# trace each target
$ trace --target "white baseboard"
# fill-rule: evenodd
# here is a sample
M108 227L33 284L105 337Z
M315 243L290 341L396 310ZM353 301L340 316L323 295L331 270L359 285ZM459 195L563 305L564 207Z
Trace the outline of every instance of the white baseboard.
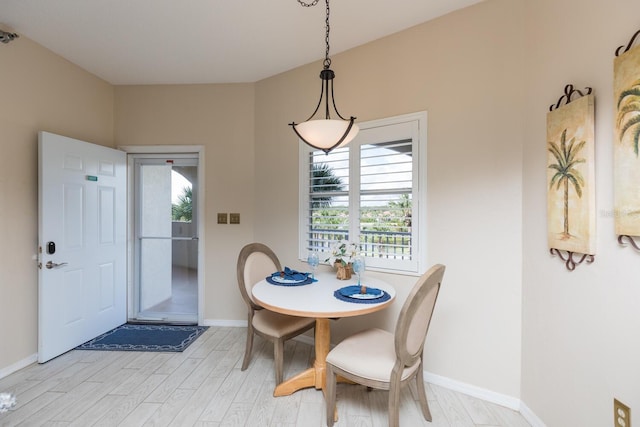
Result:
M539 418L537 416L527 405L522 402L521 401L520 412L527 422L533 427L547 427L545 423Z
M543 421L538 418L520 399L475 386L425 371L424 376L425 381L457 392L478 398L485 401L509 408L519 412L532 427L546 427Z
M425 371L424 376L425 381L451 390L475 397L485 401L500 405L511 409L520 412L525 419L530 423L532 427L546 427L543 421L539 419L527 405L517 398L465 383ZM247 327L247 321L231 320L205 319L204 326ZM309 345L314 345L314 337L303 334L293 339Z
M28 357L0 370L0 379L1 379L33 363L37 362L38 357L37 353Z
M210 326L231 327L247 327L247 320L231 320L211 319L205 319L203 322L203 326Z
M516 398L495 392L469 384L458 381L425 371L424 376L425 381L452 390L493 403L518 411L520 410L521 401Z

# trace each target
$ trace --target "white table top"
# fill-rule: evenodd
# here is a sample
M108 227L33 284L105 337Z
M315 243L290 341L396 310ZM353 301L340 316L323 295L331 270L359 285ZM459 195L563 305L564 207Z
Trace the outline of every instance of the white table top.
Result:
M259 304L266 308L280 313L304 317L325 318L332 318L356 316L373 312L380 310L391 304L395 298L395 289L384 281L364 275L362 279L363 285L384 290L392 297L388 300L380 303L356 303L341 301L334 296L334 291L346 286L357 284L357 276L353 276L350 280L338 280L335 273L322 272L315 275L318 281L311 284L299 286L280 286L271 284L265 280L258 282L252 289L253 296Z

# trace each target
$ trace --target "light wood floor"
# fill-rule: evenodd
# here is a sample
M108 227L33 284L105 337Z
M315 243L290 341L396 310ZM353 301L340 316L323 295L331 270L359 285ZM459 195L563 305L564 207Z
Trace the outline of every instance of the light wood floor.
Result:
M245 341L246 328L212 327L182 353L71 351L43 365L34 364L0 380L0 392L16 393L18 403L15 409L0 415L0 426L253 426L320 427L326 425L324 400L321 390L307 389L286 397L272 398L274 386L272 346L256 336L252 361L247 371L240 371ZM517 412L427 383L427 392L434 422L428 423L423 419L415 398L415 390L406 388L402 395L401 410L401 425L408 427L422 426L441 427L531 427ZM339 384L337 394L339 418L335 426L387 426L386 391L367 391L363 386ZM307 368L313 356L312 346L298 341L289 341L285 347L285 377Z

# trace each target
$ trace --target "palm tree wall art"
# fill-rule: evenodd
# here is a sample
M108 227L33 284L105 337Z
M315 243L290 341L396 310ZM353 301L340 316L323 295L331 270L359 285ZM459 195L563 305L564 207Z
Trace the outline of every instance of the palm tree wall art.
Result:
M613 145L614 153L614 211L615 233L619 235L640 236L640 46L637 46L614 58L614 141Z
M591 255L595 255L595 175L594 158L595 154L594 137L594 95L586 95L552 111L547 116L547 197L548 243L550 248Z
M630 140L631 144L636 157L638 157L639 151L640 129L640 80L636 80L629 88L625 89L618 95L617 106L617 118L616 127L618 131L618 143L625 144L625 138Z
M566 138L567 128L562 133L560 142L560 146L550 140L548 150L554 157L556 162L549 165L549 168L555 171L549 186L552 192L555 184L557 190L563 187L564 198L563 222L564 226L562 234L562 239L568 239L572 236L569 231L569 190L571 185L578 197L582 197L582 188L586 182L577 168L578 164L586 162L584 158L579 158L580 153L587 141L576 142L574 137L567 143Z

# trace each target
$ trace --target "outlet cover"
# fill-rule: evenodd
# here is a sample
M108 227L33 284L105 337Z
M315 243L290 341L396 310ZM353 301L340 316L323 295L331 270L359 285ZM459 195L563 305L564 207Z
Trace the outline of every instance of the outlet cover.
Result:
M227 224L227 213L218 213L217 216L217 223L220 224Z
M630 408L618 400L614 398L614 427L631 427Z
M230 218L230 224L240 224L240 213L231 213L229 214Z

